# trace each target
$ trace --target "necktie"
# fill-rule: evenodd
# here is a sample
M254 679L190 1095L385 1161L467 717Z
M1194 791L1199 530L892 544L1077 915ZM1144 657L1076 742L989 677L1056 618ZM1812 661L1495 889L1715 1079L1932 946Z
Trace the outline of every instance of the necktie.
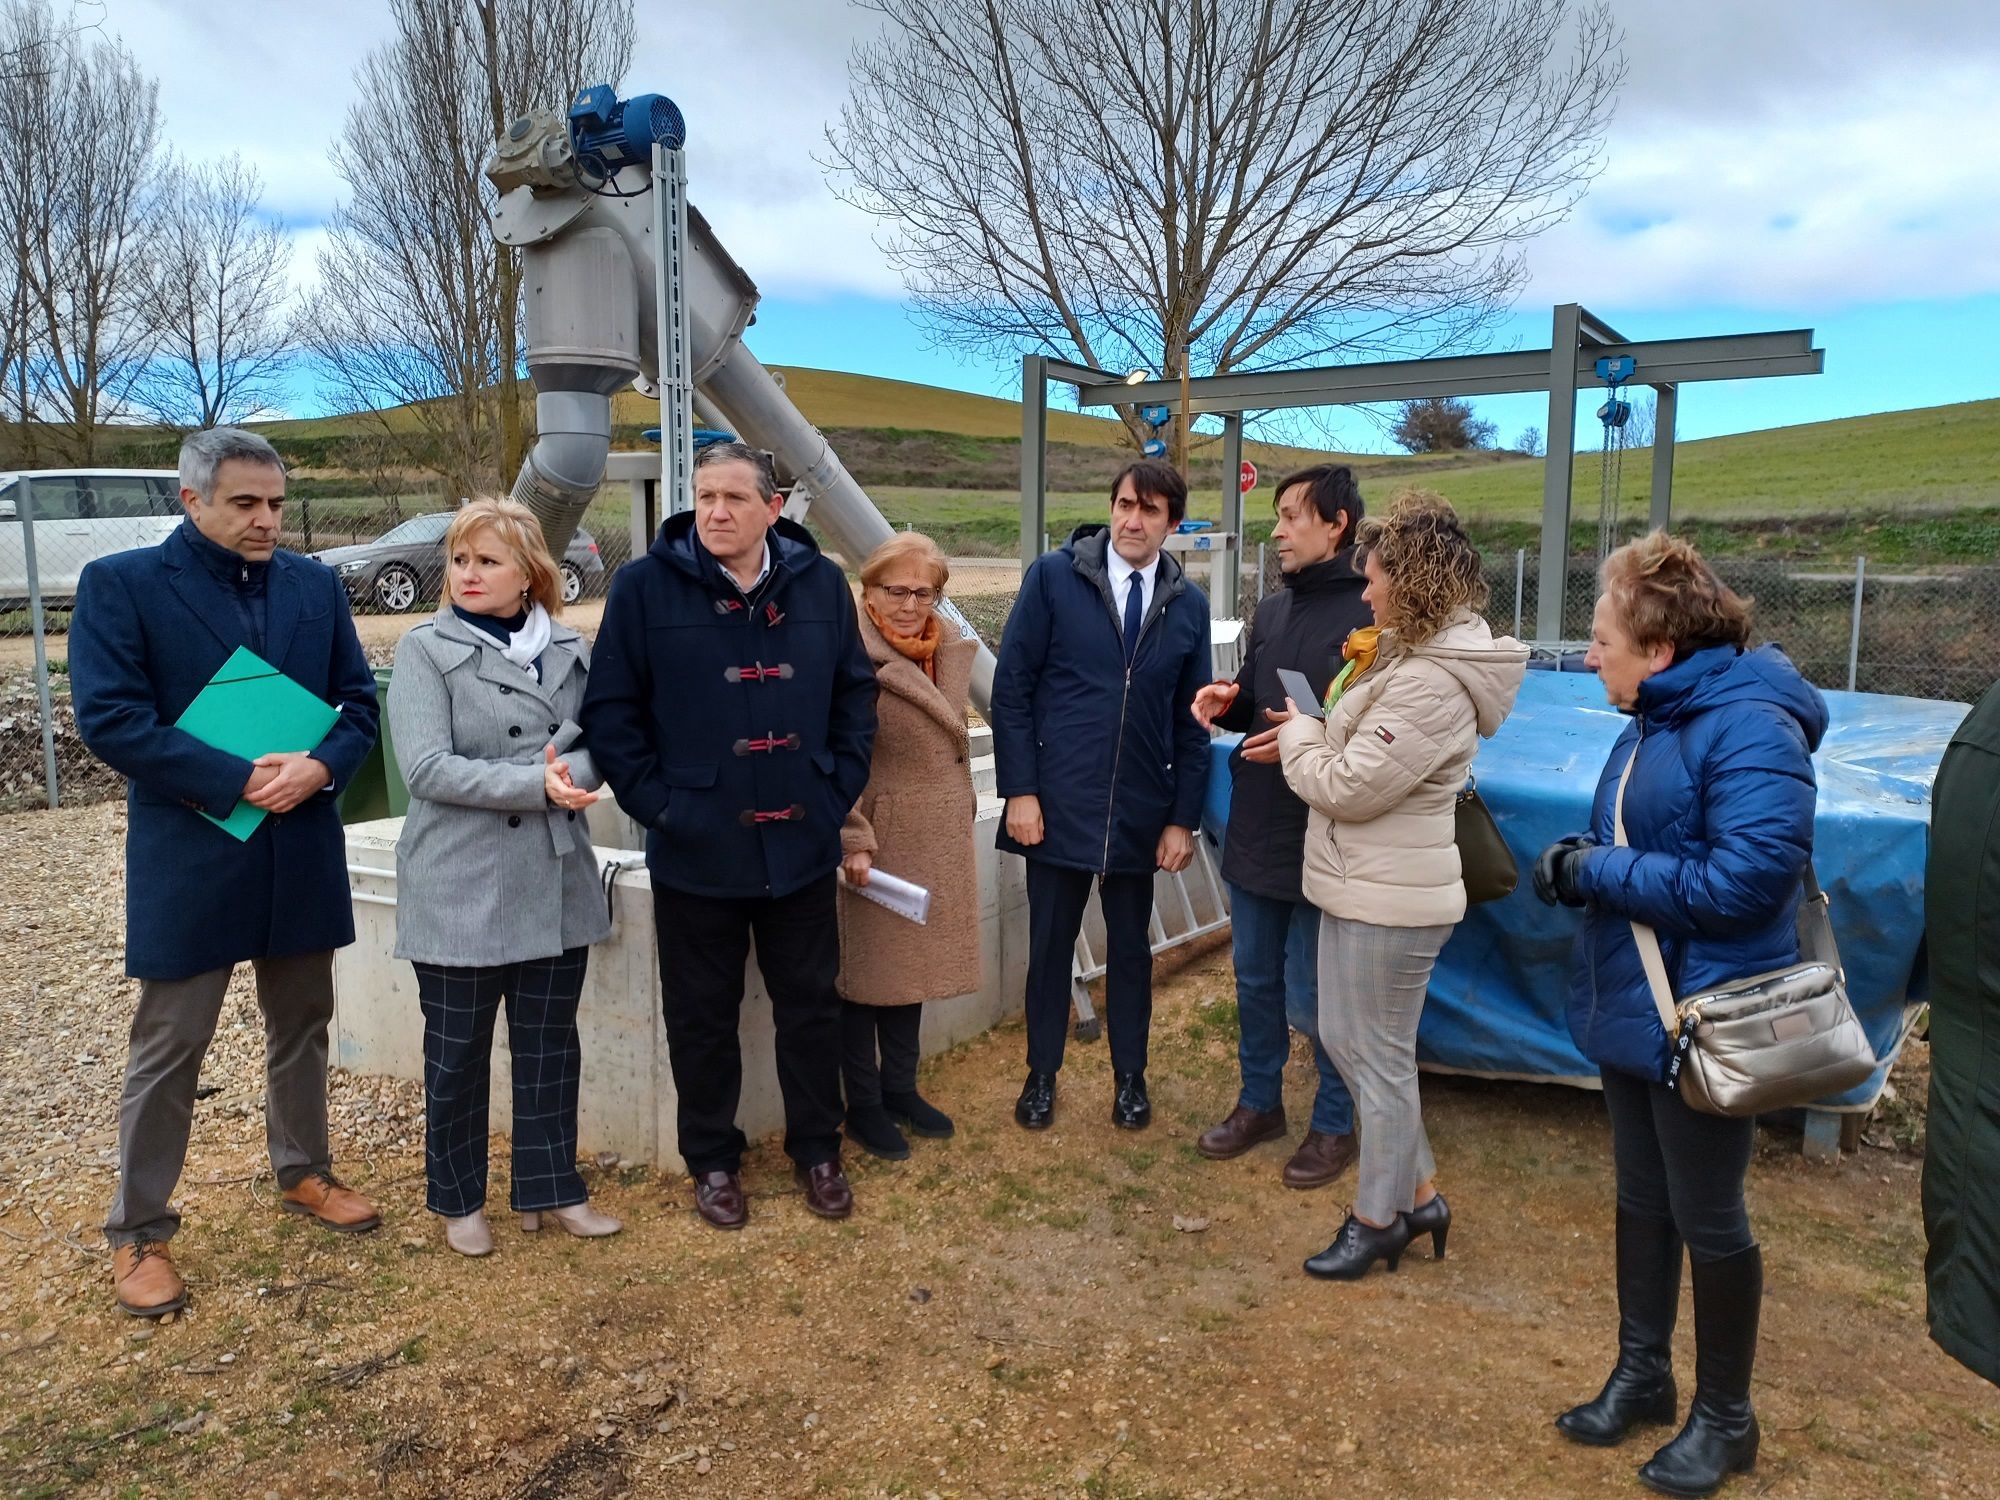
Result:
M1136 570L1129 575L1128 591L1123 620L1124 647L1126 660L1130 662L1134 657L1142 625L1143 578Z

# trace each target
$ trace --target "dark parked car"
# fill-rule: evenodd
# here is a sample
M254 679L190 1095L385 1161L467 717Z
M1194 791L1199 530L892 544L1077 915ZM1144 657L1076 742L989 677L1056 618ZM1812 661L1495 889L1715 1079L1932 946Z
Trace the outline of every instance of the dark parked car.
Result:
M352 601L386 612L403 613L440 596L444 571L442 542L453 513L442 511L411 517L370 542L319 550L310 555L337 571ZM585 594L602 591L606 571L595 539L579 527L560 562L563 602L572 603Z

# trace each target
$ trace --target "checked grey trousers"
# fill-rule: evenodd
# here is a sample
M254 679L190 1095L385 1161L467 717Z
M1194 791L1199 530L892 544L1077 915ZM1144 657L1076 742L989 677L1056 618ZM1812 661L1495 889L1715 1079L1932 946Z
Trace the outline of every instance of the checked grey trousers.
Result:
M140 980L140 998L131 1029L119 1131L119 1182L104 1231L112 1245L171 1238L181 1220L169 1201L184 1167L200 1066L214 1034L234 965L180 980ZM266 1033L266 1123L268 1152L281 1189L289 1189L315 1171L330 1170L327 1112L328 1028L334 1009L331 950L252 961Z
M1434 1175L1435 1164L1421 1117L1416 1056L1418 1026L1432 969L1452 926L1392 927L1333 917L1322 912L1319 951L1319 1024L1321 1040L1354 1100L1359 1134L1359 1155L1354 1213L1377 1226L1393 1224L1397 1215L1413 1209L1416 1189Z

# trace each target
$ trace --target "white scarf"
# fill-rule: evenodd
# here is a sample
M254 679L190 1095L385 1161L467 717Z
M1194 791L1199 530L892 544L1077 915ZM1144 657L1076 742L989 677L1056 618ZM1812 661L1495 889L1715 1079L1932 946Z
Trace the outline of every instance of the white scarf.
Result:
M502 654L509 660L540 679L540 673L535 663L549 645L552 633L551 620L544 606L535 602L530 607L526 621L520 630L510 632L508 642L502 649Z

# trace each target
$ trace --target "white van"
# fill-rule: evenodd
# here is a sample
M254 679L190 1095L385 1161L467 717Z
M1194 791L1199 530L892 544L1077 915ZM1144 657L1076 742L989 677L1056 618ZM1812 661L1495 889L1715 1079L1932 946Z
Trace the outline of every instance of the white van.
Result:
M72 601L80 573L89 561L118 552L158 544L178 526L183 516L177 471L128 469L0 471L0 609L20 609L28 599L27 567L21 513L31 485L40 591L45 605L60 606Z

